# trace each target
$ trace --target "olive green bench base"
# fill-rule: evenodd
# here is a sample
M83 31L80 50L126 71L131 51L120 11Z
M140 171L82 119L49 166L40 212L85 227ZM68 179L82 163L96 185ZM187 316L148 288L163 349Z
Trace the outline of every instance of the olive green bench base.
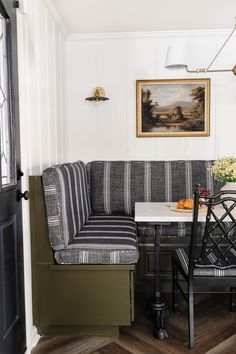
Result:
M58 265L54 263L53 253L48 240L45 211L41 180L41 176L30 176L30 190L31 230L32 264L33 302L33 321L40 335L94 335L117 336L119 327L130 325L134 317L133 282L134 265Z
M131 310L132 268L128 266L83 266L85 265L72 266L37 264L37 292L34 297L35 321L35 325L39 327L40 334L64 335L70 333L70 334L105 335L118 335L118 325L130 325L133 315Z

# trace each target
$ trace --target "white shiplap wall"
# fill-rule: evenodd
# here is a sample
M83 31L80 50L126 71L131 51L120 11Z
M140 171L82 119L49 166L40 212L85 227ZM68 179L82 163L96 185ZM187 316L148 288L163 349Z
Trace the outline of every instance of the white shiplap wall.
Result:
M191 75L183 71L171 71L164 68L166 54L168 45L177 41L185 48L187 61L190 68L206 67L228 35L228 31L200 31L184 32L177 32L138 33L93 35L71 35L67 44L68 88L68 124L67 147L65 151L65 160L122 159L165 159L169 160L178 159L211 159L223 155L236 154L236 140L234 136L236 128L236 78L232 73L209 74L205 76L211 78L211 132L210 137L192 137L136 138L136 99L135 82L139 79L162 79L204 77L204 75ZM234 54L236 50L236 41L234 36L217 60L215 67L232 68L235 64ZM103 86L110 101L97 103L85 101L85 97L89 96L94 86Z
M64 147L64 137L66 122L66 113L65 72L65 46L66 32L51 2L42 0L24 0L25 10L25 14L18 13L18 46L19 68L20 115L21 137L21 166L24 176L22 179L22 190L28 190L28 175L41 174L43 169L53 164L59 163L63 161ZM29 210L29 202L22 201L23 215L24 253L25 282L26 316L27 348L29 353L37 337L36 330L33 326L32 317L31 261Z

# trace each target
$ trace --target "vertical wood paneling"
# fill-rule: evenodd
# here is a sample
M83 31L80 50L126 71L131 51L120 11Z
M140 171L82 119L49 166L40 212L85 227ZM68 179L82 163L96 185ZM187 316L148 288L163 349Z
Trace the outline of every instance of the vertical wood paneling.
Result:
M96 85L104 87L106 91L106 94L111 100L102 103L96 104L96 116L97 152L97 159L125 159L126 153L125 126L126 122L125 109L125 82L124 69L125 65L124 44L124 40L108 41L104 42L100 42L96 44L96 62L97 70Z
M39 173L45 168L53 164L57 163L62 160L61 140L64 136L61 131L62 129L62 116L65 117L65 111L61 112L63 108L61 103L62 95L62 89L64 77L62 73L65 69L62 62L63 48L65 41L59 27L49 11L41 1L35 1L33 4L29 2L28 11L29 11L27 27L28 43L26 38L24 45L28 52L26 55L28 62L26 66L29 74L28 88L29 98L28 102L30 119L29 124L31 152L30 173ZM59 40L60 34L62 38Z
M42 7L40 3L38 3L32 8L34 25L34 30L33 35L35 39L34 43L35 47L35 79L34 83L35 87L35 92L36 106L31 108L34 112L36 121L36 126L37 138L35 139L36 155L33 157L38 160L40 170L42 170L42 135L41 118L43 114L42 97L42 86L43 84L41 60L42 58L42 46L41 48L42 39L41 22L38 13L42 13Z
M58 111L57 92L58 78L56 74L57 72L58 63L56 50L57 52L56 43L56 30L55 26L56 26L54 19L52 22L52 31L51 35L52 43L51 51L52 61L51 73L52 91L52 99L53 111L52 115L53 121L52 127L51 136L53 136L53 141L52 141L54 148L54 155L53 153L54 158L52 162L53 164L57 164L58 160L58 136L57 129L59 125L58 124L57 119Z
M53 47L54 49L54 21L53 19L50 15L48 18L48 48L47 52L48 68L48 91L47 93L49 102L49 124L48 128L49 130L48 134L50 147L51 157L50 162L49 160L50 165L54 164L56 159L56 148L57 150L55 143L56 143L55 138L55 108L54 87L55 83L54 82L54 64L55 66L54 59L55 61Z
M57 151L57 157L56 161L57 165L61 160L61 147L60 143L61 139L61 113L60 115L61 104L60 100L61 100L60 90L61 90L60 86L61 82L60 74L61 64L60 41L60 32L56 26L55 27L55 64L56 62L55 69L55 78L56 82L55 91L55 103L56 107L55 124L56 131Z
M23 0L27 2L27 14L23 16L18 13L17 23L18 29L19 87L21 139L21 167L24 173L22 180L22 190L28 190L28 176L31 174L41 174L42 170L54 163L61 162L63 153L64 141L64 124L62 120L66 121L66 109L62 102L62 93L65 88L65 64L64 57L65 38L64 33L57 22L51 8L47 6L47 2L40 0ZM22 203L24 246L24 265L26 312L26 320L27 354L31 351L33 343L37 339L36 330L33 325L32 312L31 256L30 238L29 207L29 202Z
M29 75L28 77L30 81L26 82L28 94L28 103L27 101L29 112L29 126L31 146L31 164L30 169L32 173L36 173L41 167L41 162L39 144L38 106L38 79L37 75L38 67L38 61L36 57L37 49L36 44L38 40L36 25L37 24L36 19L37 8L35 7L29 6L29 11L31 11L31 16L28 17L27 29L28 31L28 56L27 54L28 62L26 64L28 71ZM37 159L37 166L35 166L35 162ZM22 130L22 123L21 128Z
M158 60L157 74L156 77L158 79L171 79L186 78L187 74L181 70L174 72L174 78L173 75L173 71L165 68L166 54L169 46L177 42L185 51L186 39L181 36L177 38L168 38L167 41L165 37L163 38L158 38L156 41L156 49ZM179 137L177 138L160 137L155 139L155 144L156 148L155 159L160 160L165 160L186 159L186 138Z
M44 80L44 86L43 84L44 92L44 115L41 120L44 133L44 143L42 147L43 162L42 163L42 169L44 169L50 165L51 165L51 147L50 140L51 142L50 131L50 106L49 85L49 75L50 67L48 57L49 59L49 49L50 51L49 42L49 27L48 25L50 14L47 8L44 9L43 27L44 37L44 42L41 44L44 46L43 55L43 61L41 64L43 68L44 72L43 76ZM47 156L47 158L44 157Z
M67 80L68 78L66 74L67 74L66 65L66 46L65 39L60 31L58 32L59 40L59 95L58 100L60 121L59 138L58 138L60 149L59 161L60 163L64 161L65 146L65 142L67 134L66 134L68 123L67 125L68 113L68 105Z
M144 39L140 40L126 40L126 83L127 97L125 110L127 113L127 130L126 134L127 146L127 152L126 159L133 159L137 160L141 159L149 159L151 160L155 158L155 138L150 138L146 139L142 138L136 138L136 80L145 79L151 79L155 78L155 47L153 39L148 40Z
M98 105L94 102L85 101L85 98L91 95L91 92L94 86L98 85L96 73L96 62L95 43L89 41L87 42L75 43L75 46L69 43L67 52L68 74L68 79L67 83L68 91L68 121L65 152L66 153L65 160L70 161L74 161L79 159L86 160L93 156L96 160L97 156L97 139L98 111L100 103ZM103 108L107 102L104 102Z
M37 22L38 42L36 42L37 48L37 60L38 70L37 74L38 103L39 101L38 110L38 121L40 133L40 148L41 162L40 171L47 167L51 162L52 151L51 146L51 141L50 122L51 118L49 112L49 108L52 103L48 94L49 88L49 84L48 79L50 71L50 66L49 66L47 53L49 49L50 51L49 44L50 32L48 23L49 25L50 14L46 8L45 8L40 2L36 8L37 14L41 13L44 17L37 16ZM45 129L46 126L49 129ZM35 160L36 164L37 167L37 162Z
M191 74L191 77L198 78L211 78L210 97L210 137L193 137L192 139L188 139L187 144L187 159L215 159L215 82L216 74L212 73L205 74ZM192 36L187 42L189 66L189 68L206 68L214 56L216 52L216 38L213 36L208 37L200 36Z
M236 130L236 121L229 118L235 116L236 104L236 81L234 75L230 73L210 74L190 74L184 71L172 71L164 68L166 55L168 46L173 43L180 43L185 51L186 59L190 69L203 68L208 66L225 39L225 35L219 35L219 33L195 31L189 35L175 32L167 34L163 33L145 37L141 35L136 37L122 36L92 38L74 39L69 42L69 62L68 67L71 74L68 81L69 109L69 130L74 138L67 137L68 147L65 151L67 160L73 160L78 156L85 156L85 160L102 159L155 159L159 160L190 159L213 159L226 154L235 154L235 146L232 132ZM159 79L202 78L211 78L210 117L211 132L209 137L192 137L136 138L136 97L135 84L137 79ZM94 85L103 84L106 91L111 93L109 102L100 102L95 111L93 103L84 102L81 95L85 87L91 90ZM217 59L213 66L217 68L227 67L231 68L234 64L233 59L234 45L231 41ZM95 131L87 122L91 122L91 117L95 117L96 123L96 139L90 139L90 130ZM75 126L77 131L81 129L87 138L75 139ZM96 55L89 51L89 47L94 48ZM75 79L77 91L75 95ZM77 119L82 114L83 119Z
M236 155L236 144L235 133L236 129L235 116L235 104L236 100L235 85L219 85L217 89L217 106L218 130L220 133L221 137L218 141L217 155L223 156L232 155Z

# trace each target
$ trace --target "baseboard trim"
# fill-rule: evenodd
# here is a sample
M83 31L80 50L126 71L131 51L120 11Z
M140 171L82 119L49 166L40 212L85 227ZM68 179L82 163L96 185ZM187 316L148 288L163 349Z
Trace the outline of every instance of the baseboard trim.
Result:
M30 354L32 349L36 346L40 338L40 336L37 331L37 328L34 326L32 326L31 337L31 342L26 344L28 344L28 347L25 353L26 354Z
M40 333L46 336L85 336L97 336L114 337L118 337L119 335L119 326L46 326L44 327L39 328L39 333Z

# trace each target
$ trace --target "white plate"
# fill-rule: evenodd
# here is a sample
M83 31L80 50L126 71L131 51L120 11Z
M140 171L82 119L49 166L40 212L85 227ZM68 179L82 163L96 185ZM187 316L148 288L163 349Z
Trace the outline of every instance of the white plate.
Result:
M177 212L184 213L192 213L193 211L193 209L180 209L178 208L173 206L169 206L170 210ZM203 212L206 211L207 208L204 206L200 208L199 207L199 212Z

